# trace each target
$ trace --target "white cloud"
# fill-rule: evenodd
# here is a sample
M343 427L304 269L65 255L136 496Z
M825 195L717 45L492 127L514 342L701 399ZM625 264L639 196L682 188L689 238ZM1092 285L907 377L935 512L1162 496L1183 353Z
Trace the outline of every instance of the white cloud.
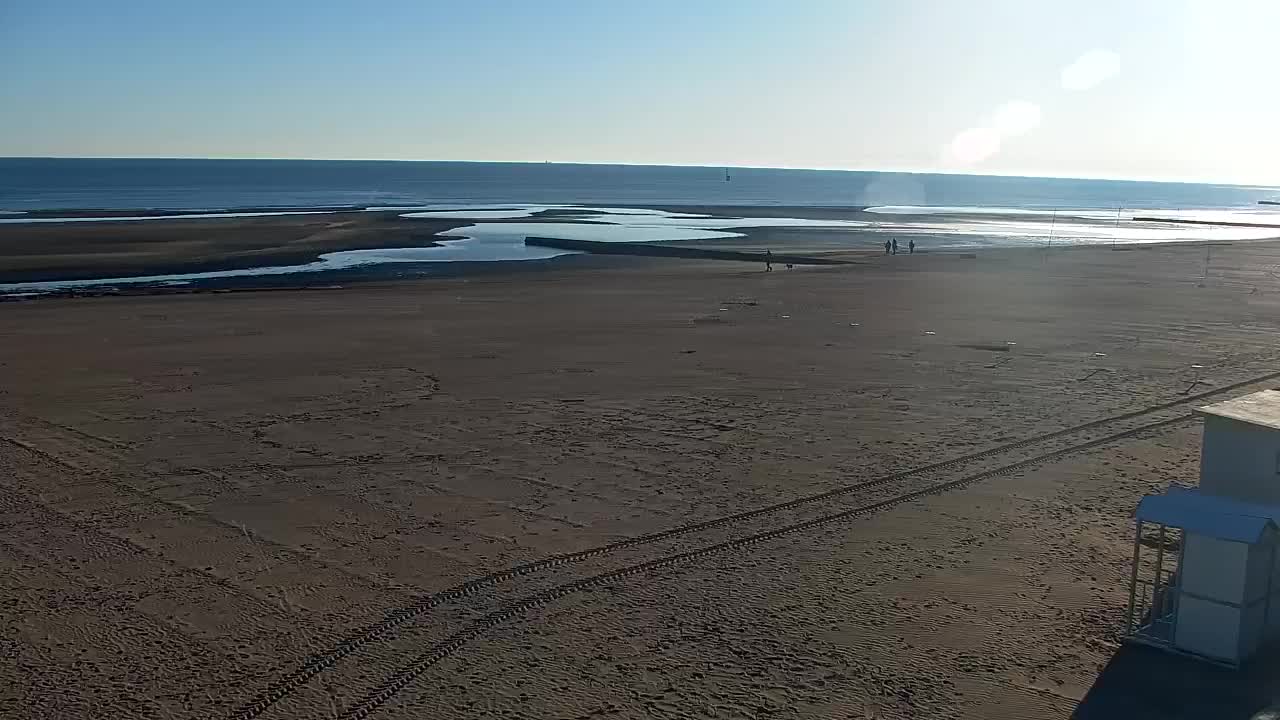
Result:
M1117 53L1106 50L1090 50L1082 55L1064 69L1061 74L1062 85L1065 89L1079 91L1091 89L1118 73L1120 69L1120 57Z
M1025 101L1012 101L1000 107L993 116L992 126L1005 137L1025 134L1039 125L1041 120L1041 110L1039 106L1033 103Z

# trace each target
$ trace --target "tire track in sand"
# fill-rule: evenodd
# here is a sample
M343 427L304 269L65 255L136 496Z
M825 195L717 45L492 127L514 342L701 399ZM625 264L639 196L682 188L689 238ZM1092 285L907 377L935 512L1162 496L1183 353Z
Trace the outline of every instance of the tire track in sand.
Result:
M1231 391L1280 378L1280 372L1273 372L1132 411L1037 435L968 454L781 503L622 540L588 549L549 557L477 578L424 597L412 604L388 613L383 619L352 634L325 653L313 657L287 676L273 683L229 715L235 720L252 720L311 680L315 676L364 647L383 639L394 629L443 604L468 597L478 592L519 577L653 543L774 514L925 474L953 468L1034 445L1196 402ZM1152 427L1148 426L1067 448L1020 462L1034 464L1121 438ZM960 487L952 483L972 484L977 479L962 479L909 494L912 498L946 491L938 487ZM1012 472L1013 465L979 474L983 479L1001 471ZM826 517L824 523L851 516L855 510ZM909 501L898 495L898 500L889 499L881 509ZM1156 425L1183 421L1193 416L1185 415ZM728 540L735 547L750 543ZM702 556L710 552L690 551Z
M683 564L708 556L746 547L840 521L871 515L912 501L958 489L997 476L1007 475L1146 432L1194 419L1194 414L1183 415L1150 423L983 472L976 473L861 506L686 552L671 555L570 582L525 597L481 618L404 666L356 704L339 714L339 720L363 720L429 669L447 658L492 628L525 615L529 611L575 593L629 577Z

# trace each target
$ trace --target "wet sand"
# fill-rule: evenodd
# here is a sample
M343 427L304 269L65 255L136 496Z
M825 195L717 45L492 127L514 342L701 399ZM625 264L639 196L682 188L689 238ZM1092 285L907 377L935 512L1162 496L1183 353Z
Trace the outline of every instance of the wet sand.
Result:
M80 222L61 224L0 224L0 283L187 273L307 263L330 251L395 247L428 247L436 244L435 233L469 224L464 221L398 218L399 213L351 212L235 218L171 219L138 221Z
M472 224L469 220L457 218L428 219L400 217L401 211L367 212L356 209L326 213L234 218L168 218L156 211L135 210L32 213L26 217L94 217L159 215L165 219L34 224L0 224L0 283L193 273L312 262L324 253L348 250L433 246L439 243L438 233ZM876 245L877 240L867 233L751 228L739 242L744 247L775 245L797 251L847 250L850 244ZM786 208L692 207L672 211L743 217L797 217L821 219L856 219L862 214L855 208ZM297 274L248 279L244 285L285 287L300 284ZM556 221L570 210L552 210L532 218L515 218L512 222ZM329 283L323 276L301 278L306 284ZM812 248L805 238L824 238L823 246ZM262 208L236 208L237 212L266 211ZM358 274L377 277L378 267ZM400 272L403 268L385 268L381 271ZM505 221L486 219L486 224Z
M1273 385L1280 366L1280 244L1215 246L1207 279L1201 246L875 257L851 267L764 271L747 264L642 258L591 268L363 285L339 291L44 300L0 306L0 717L316 718L647 717L1065 718L1092 691L1092 717L1177 717L1176 703L1115 710L1162 678L1109 674L1125 602L1131 509L1142 493L1197 478L1198 425L1176 420L1200 392L1254 380L1229 394ZM512 566L604 545L607 549L493 577ZM695 524L770 506L720 524Z

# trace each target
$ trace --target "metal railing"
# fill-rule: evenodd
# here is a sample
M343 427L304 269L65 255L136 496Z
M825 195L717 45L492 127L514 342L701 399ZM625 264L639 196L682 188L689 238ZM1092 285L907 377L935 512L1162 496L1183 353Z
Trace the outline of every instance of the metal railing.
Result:
M1171 645L1174 638L1178 597L1176 572L1170 570L1162 570L1159 577L1154 579L1136 579L1133 590L1133 604L1127 627L1127 635L1152 643L1162 645Z

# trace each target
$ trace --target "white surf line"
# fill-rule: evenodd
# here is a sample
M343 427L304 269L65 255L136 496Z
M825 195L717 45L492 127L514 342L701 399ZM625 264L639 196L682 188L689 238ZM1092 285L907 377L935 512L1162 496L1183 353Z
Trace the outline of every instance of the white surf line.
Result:
M1055 211L1051 209L1042 210L1025 208L1014 208L979 206L926 206L904 205L883 205L864 208L863 212L879 214L906 215L957 214L1035 215L1044 214L1051 214ZM1058 209L1063 213L1071 212L1065 209Z
M436 218L489 219L515 219L531 217L546 211L580 212L584 214L563 218L582 221L608 222L625 225L635 223L634 218L689 219L709 219L715 217L710 215L682 213L640 208L620 208L576 205L511 203L507 204L457 205L439 205L415 207L392 207L376 208L383 210L413 210L399 216L405 218Z
M1280 236L1280 229L1206 224L1216 221L1227 222L1229 218L1256 218L1256 211L1214 210L1152 211L1126 207L1118 222L1116 211L1059 209L1055 212L1020 208L941 206L879 206L867 208L866 212L898 217L877 224L874 230L882 233L972 237L968 245L1009 245L1035 246L1047 243L1050 236L1067 245L1095 245L1121 243L1126 245L1173 242L1265 240ZM1193 224L1134 222L1133 217L1147 212L1203 221ZM1280 215L1270 215L1271 219L1280 220Z
M1144 216L1216 222L1280 222L1280 211L1269 211L1250 208L1182 209L1155 209L1135 207L1089 208L1025 208L990 206L939 206L886 205L867 207L863 211L868 213L894 215L972 215L995 216L1057 216L1059 223L1066 219L1081 219L1115 223L1119 209L1121 222L1131 221L1136 216Z

